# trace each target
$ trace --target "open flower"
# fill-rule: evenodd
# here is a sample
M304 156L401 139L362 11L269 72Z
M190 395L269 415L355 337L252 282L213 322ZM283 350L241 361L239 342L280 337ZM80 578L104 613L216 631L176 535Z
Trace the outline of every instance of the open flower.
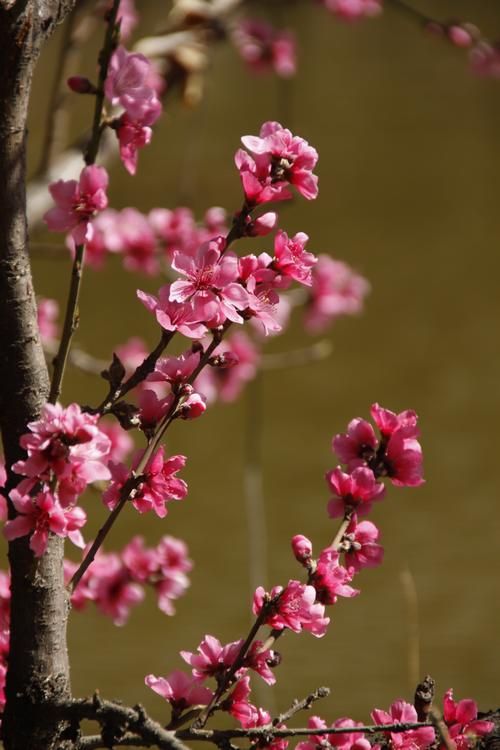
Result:
M102 167L93 165L83 168L79 180L59 180L49 185L49 192L57 205L44 214L44 220L50 230L60 232L70 230L75 243L79 246L92 239L93 231L91 220L98 212L106 208L108 204L106 192L108 185L108 176L106 170Z

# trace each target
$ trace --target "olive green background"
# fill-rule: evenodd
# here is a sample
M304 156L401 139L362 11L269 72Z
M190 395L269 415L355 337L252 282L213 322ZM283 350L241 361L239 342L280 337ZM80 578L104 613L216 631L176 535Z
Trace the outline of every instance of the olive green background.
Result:
M201 215L208 206L240 207L240 182L232 160L241 135L256 133L263 120L278 119L319 149L320 193L316 202L301 200L279 207L281 227L310 234L310 249L347 261L370 280L372 288L363 317L339 320L325 335L335 349L329 359L310 366L265 373L259 387L231 406L215 406L198 422L174 425L167 442L168 451L188 454L189 498L174 505L166 520L126 510L113 532L108 548L120 548L134 533L144 534L152 545L166 532L186 539L195 564L190 590L179 602L175 619L158 612L152 594L121 629L91 609L71 615L70 640L73 690L85 695L98 686L104 696L142 702L160 718L166 718L165 704L142 684L146 673L164 674L182 665L178 649L193 650L206 632L226 641L243 636L250 622L251 568L244 496L244 470L249 416L260 408L268 586L301 576L288 547L293 533L310 535L318 550L329 542L335 527L326 514L325 470L335 465L329 441L353 416L366 416L373 400L396 410L413 407L420 415L427 484L417 490L389 488L387 500L376 506L372 519L380 526L386 554L384 566L359 574L360 596L331 608L331 626L324 639L288 634L280 643L283 659L275 691L260 690L254 701L284 710L293 699L327 683L332 697L316 710L330 720L346 714L365 721L372 706L385 707L398 697L411 698L414 689L408 667L409 633L415 626L401 579L402 570L411 570L418 598L420 674L433 674L441 694L452 685L459 697L474 696L484 709L498 705L499 638L498 527L498 426L500 415L498 317L499 233L500 81L480 80L468 70L465 53L426 35L391 6L381 19L353 25L341 24L313 2L274 8L264 2L255 12L296 28L300 47L299 73L292 83L249 75L229 45L216 48L201 107L183 110L175 97L169 100L150 147L141 152L138 176L132 179L118 162L111 169L111 205L173 208L182 200ZM119 262L110 262L102 273L85 273L78 344L96 356L108 358L114 346L137 334L154 344L158 334L152 319L135 298L136 287L155 292L160 283L124 272ZM473 20L492 38L500 31L500 9L494 0L415 2L421 9L444 19L457 16ZM37 293L63 302L71 265L63 249L59 258L32 253ZM32 107L30 164L35 168L58 36L48 46L39 68ZM65 401L97 402L106 384L71 370L63 394ZM297 321L285 335L270 342L268 351L285 351L312 343ZM140 34L153 29L165 5L154 0L138 4L143 14ZM91 518L86 531L89 538L105 515L99 496L89 493L85 504ZM76 133L90 121L90 99L75 97L73 127ZM96 37L85 58L86 72L92 72L99 41ZM42 229L33 238L47 240Z

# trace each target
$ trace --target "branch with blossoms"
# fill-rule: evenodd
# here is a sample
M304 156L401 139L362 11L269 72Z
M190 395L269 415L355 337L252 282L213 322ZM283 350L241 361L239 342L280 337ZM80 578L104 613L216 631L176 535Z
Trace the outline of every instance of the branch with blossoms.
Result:
M122 52L122 57L132 53L136 60L142 58L144 68L145 55L154 63L147 76L154 88L158 100L164 100L178 86L184 97L191 105L201 98L201 81L208 68L209 48L227 38L232 43L250 71L257 74L272 72L286 78L293 77L297 67L296 35L291 30L277 28L262 19L237 17L247 4L239 0L232 0L196 6L196 12L188 5L176 4L168 17L165 33L137 41L131 53ZM324 0L321 4L337 19L350 22L381 17L387 6L401 12L428 34L446 41L468 53L472 70L481 77L500 78L500 47L484 37L476 25L466 20L455 19L440 21L420 11L417 5L400 0ZM146 107L127 109L120 115L115 109L106 124L116 131L119 141L120 155L128 170L133 173L137 167L137 152L151 141L151 127L159 117L162 108L152 102ZM29 186L30 226L38 224L49 206L47 188L54 174L73 175L80 161L82 137L75 145L54 159L44 174ZM122 41L129 38L139 18L132 0L122 1L120 21ZM86 78L72 74L68 83L74 92L95 95L99 88ZM103 163L116 155L112 133L108 128L104 133ZM119 97L115 97L115 104L119 104Z
M0 410L8 466L0 468L1 509L12 568L11 574L0 573L0 703L3 710L2 740L7 750L69 750L130 745L185 750L184 742L207 741L224 750L234 750L233 738L251 749L286 750L289 737L304 736L296 750L318 750L335 746L345 750L469 750L493 730L493 721L480 717L471 698L456 702L450 689L445 694L442 716L420 690L413 706L400 698L386 711L374 708L369 725L342 716L331 723L311 715L307 727L287 727L292 718L329 693L322 687L278 714L251 699L255 678L274 686L282 657L276 646L286 632L325 637L338 598L355 598L358 571L382 563L379 528L364 518L390 485L416 488L424 481L416 413L408 410L398 414L373 404L372 423L357 417L332 442L340 464L325 474L330 496L326 512L339 523L313 555L313 543L300 533L292 538L292 551L303 572L269 590L257 585L252 599L253 623L247 634L225 645L208 632L194 651L179 652L189 669L147 675L143 682L169 706L171 716L156 723L140 706L128 707L112 701L72 697L66 643L68 603L77 611L91 604L121 627L149 588L155 592L159 609L169 617L188 586L192 564L185 542L165 534L154 545L137 535L119 552L103 549L124 507L166 518L170 502L186 499L189 487L180 476L187 457L167 454L164 439L172 425L204 415L211 390L234 394L254 375L260 353L253 341L282 331L288 309L305 302L305 326L316 331L341 314L359 311L368 283L343 264L309 252L306 233L286 234L275 206L297 194L310 201L318 195L317 150L277 122L265 122L258 135L245 135L234 159L244 193L231 218L214 206L199 225L187 209L154 209L146 216L130 207L119 213L108 207L108 175L103 165L107 140L115 138L124 169L134 175L161 112L165 83L180 84L191 102L199 95L200 58L223 33L231 36L254 71L271 68L284 77L293 74L295 62L291 36L247 19L236 25L228 18L240 0L217 0L211 5L175 3L167 33L145 40L131 52L123 44L136 16L132 0L104 0L100 6L106 26L95 81L74 74L67 80L70 92L90 97L94 111L78 180L62 175L48 186L54 205L44 214L48 229L64 234L74 258L64 321L48 395L45 363L36 329L29 265L24 257L26 215L23 180L25 116L36 39L68 11L71 3L43 4L50 18L31 0L19 7L3 2L2 45L14 69L13 86L4 88L7 122L2 134L5 186L15 185L12 203L6 189L3 195L19 223L5 217L2 240L10 256L0 269L14 331L3 335L9 365L5 380L10 413ZM129 343L126 354L117 349L103 375L108 385L96 407L59 403L79 317L78 306L84 264L97 265L111 252L121 252L128 270L163 275L157 296L138 290L136 295L154 319L158 344L150 351ZM82 536L87 518L82 497L89 486L99 493L109 513L92 543ZM334 14L350 19L377 14L380 0L324 0ZM440 28L456 46L478 48L482 40L465 24L452 23ZM262 244L274 232L271 248L258 254L239 252L239 240L258 237ZM40 321L54 328L54 306L46 300L39 308ZM83 551L79 563L63 557L66 538ZM99 734L85 738L80 723L89 718L98 722ZM133 429L138 432L142 445L131 457ZM182 353L173 357L168 349L174 340ZM403 0L392 2L411 14ZM254 329L253 340L240 331Z

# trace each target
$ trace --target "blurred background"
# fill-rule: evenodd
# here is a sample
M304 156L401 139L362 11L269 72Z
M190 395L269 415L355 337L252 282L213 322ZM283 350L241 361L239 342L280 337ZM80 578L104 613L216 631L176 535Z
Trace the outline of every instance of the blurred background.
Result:
M341 319L317 338L331 343L332 355L319 362L263 373L235 404L214 406L197 422L175 424L167 439L167 452L187 454L188 499L171 505L164 521L126 508L105 548L120 549L133 534L143 534L151 546L167 533L186 540L194 564L189 591L176 604L175 618L160 613L152 593L131 615L127 625L119 629L93 609L70 615L70 644L74 693L86 695L98 687L102 695L145 704L157 717L166 719L166 705L144 685L144 674L163 674L183 666L179 649L194 650L206 632L225 642L245 636L251 620L252 550L260 548L258 569L268 587L302 575L290 552L291 535L305 533L319 550L331 541L336 525L327 517L324 472L336 465L330 441L355 416L367 416L374 400L395 411L414 408L420 417L426 484L418 489L388 489L387 500L375 506L372 518L380 528L386 558L382 567L364 571L355 579L361 594L330 609L331 625L325 638L290 634L278 643L283 657L275 689L261 688L253 702L281 710L320 685L330 685L332 696L314 711L331 721L342 714L366 721L370 710L413 695L415 676L433 675L440 695L453 685L457 697L475 697L483 710L498 705L500 587L498 574L500 369L498 323L500 313L498 165L500 158L500 82L474 76L463 51L423 33L411 17L389 4L380 18L345 25L314 3L252 4L250 14L296 30L299 51L298 72L293 80L251 75L229 44L215 47L201 103L193 109L169 99L150 146L140 153L138 175L130 178L118 161L111 166L110 205L117 209L189 206L200 219L207 208L218 204L232 213L241 205L240 181L232 160L241 135L258 133L262 121L276 119L318 148L320 191L316 202L301 200L279 205L280 225L290 233L307 232L310 250L344 260L367 278L372 287L363 316ZM77 344L94 356L108 360L115 346L136 335L155 345L158 333L152 317L135 298L136 287L155 293L161 282L126 272L113 257L101 272L85 272ZM475 22L490 39L500 33L500 9L496 0L412 0L421 11L445 20L455 17ZM36 291L64 305L71 262L61 239L34 230L33 241L61 242L61 254L32 252ZM48 90L61 33L50 42L39 66L31 110L30 163L35 170L41 146ZM249 438L260 453L265 508L257 541L249 539L249 511L245 496ZM104 380L70 369L62 400L96 404L105 394ZM265 344L268 352L287 352L313 343L297 316L284 335ZM162 25L163 2L140 0L136 39ZM106 513L98 495L89 493L85 505L90 517L85 538L92 537ZM91 99L79 98L71 126L76 135L90 122ZM93 75L100 34L89 45L82 72ZM272 244L266 237L254 247L267 250Z

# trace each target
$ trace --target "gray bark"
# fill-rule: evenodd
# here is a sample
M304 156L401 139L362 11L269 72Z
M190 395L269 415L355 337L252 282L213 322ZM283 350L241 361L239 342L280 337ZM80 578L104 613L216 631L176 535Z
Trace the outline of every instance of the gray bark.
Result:
M0 173L0 427L7 467L23 456L18 442L28 422L37 418L48 394L48 375L37 328L36 307L29 261L25 185L26 157L26 122L32 75L44 40L72 7L74 0L0 0ZM62 563L63 553L62 539L50 539L47 553L38 561L34 560L25 537L8 545L12 577L11 640L6 691L7 700L2 731L5 750L48 750L70 747L74 744L59 737L66 727L55 719L50 704L70 697L69 672L66 643L67 597L63 583ZM8 489L15 484L16 478L9 473ZM14 516L14 509L9 507L9 516Z

